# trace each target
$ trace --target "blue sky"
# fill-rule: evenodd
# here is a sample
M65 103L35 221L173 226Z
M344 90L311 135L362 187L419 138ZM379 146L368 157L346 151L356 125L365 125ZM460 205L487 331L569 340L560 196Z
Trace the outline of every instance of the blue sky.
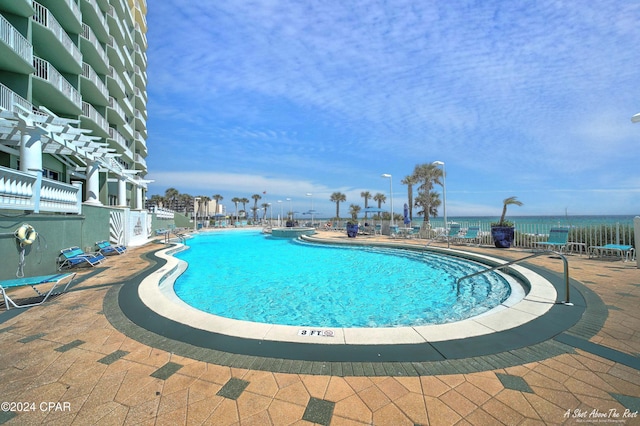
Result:
M573 1L426 1L400 0L304 1L274 0L195 2L180 0L148 0L148 143L149 195L162 194L169 186L192 195L222 194L228 211L234 210L231 198L266 193L260 202L275 202L289 197L295 211L309 210L312 197L315 209L329 217L336 212L328 197L337 190L348 196L340 208L343 218L352 203L363 206L362 191L389 193L389 181L379 175L391 173L395 212L407 199L407 188L399 182L419 164L444 161L446 169L447 209L448 216L500 215L504 197L517 196L525 205L510 208L509 215L640 214L640 123L634 125L629 118L640 111L640 63L638 59L640 2L615 0Z

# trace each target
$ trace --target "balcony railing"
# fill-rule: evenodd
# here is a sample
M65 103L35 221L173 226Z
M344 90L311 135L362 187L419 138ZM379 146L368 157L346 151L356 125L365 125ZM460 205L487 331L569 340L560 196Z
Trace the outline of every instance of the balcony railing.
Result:
M83 111L83 115L89 118L93 121L106 133L108 133L109 129L107 120L90 104L84 101L82 107Z
M10 89L4 85L0 84L0 107L12 112L16 110L15 105L19 105L30 111L32 108L32 104L25 99L18 95Z
M34 57L35 76L47 81L76 105L81 108L82 99L80 94L50 63L38 57Z
M43 178L41 174L37 176L0 166L0 209L15 210L32 210L36 213L43 212L81 214L82 191L81 184L77 183L72 185L49 179Z
M31 44L23 35L18 32L4 16L0 15L0 39L9 46L21 57L28 63L32 63L33 59L33 48Z
M82 55L79 49L73 42L66 32L47 8L38 3L33 0L32 5L36 12L32 17L33 20L51 31L64 47L68 51L78 64L82 64Z
M86 78L90 80L97 87L101 94L103 94L105 98L108 98L109 94L108 90L105 84L98 76L98 75L89 64L83 62L83 71L82 75Z
M87 25L83 23L83 30L82 37L91 43L104 63L109 65L109 60L104 48L91 28Z

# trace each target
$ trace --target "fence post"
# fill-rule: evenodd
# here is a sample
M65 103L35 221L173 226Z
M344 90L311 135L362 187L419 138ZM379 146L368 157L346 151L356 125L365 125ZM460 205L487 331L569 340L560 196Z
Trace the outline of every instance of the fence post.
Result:
M640 216L636 216L634 219L634 236L635 242L636 258L637 268L640 268L640 257L638 254L637 250L640 249Z

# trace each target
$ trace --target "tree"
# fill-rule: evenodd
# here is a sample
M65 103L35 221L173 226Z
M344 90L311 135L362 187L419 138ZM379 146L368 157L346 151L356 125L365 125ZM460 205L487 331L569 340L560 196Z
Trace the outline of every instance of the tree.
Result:
M219 206L220 206L220 201L224 198L222 195L218 194L215 194L211 196L216 202L216 213L220 212L221 213Z
M357 220L357 217L360 211L361 211L361 207L359 205L351 204L349 210L350 208L350 213L353 220Z
M231 201L235 204L235 215L236 219L235 220L237 221L239 217L238 214L238 203L241 202L241 198L237 197L233 197Z
M417 181L413 175L407 175L401 182L402 184L407 185L408 195L409 217L412 221L413 219L413 203L414 205L413 196L413 185L417 183Z
M340 192L335 192L330 196L330 201L331 201L336 203L336 217L338 220L340 219L339 214L339 206L340 202L346 202L346 195L345 195Z
M364 209L366 210L368 206L368 199L369 201L372 197L371 193L368 191L364 191L360 193L360 196L363 197L364 201ZM365 219L367 216L367 212L365 212Z
M248 198L244 197L240 199L240 201L243 205L243 210L245 213L246 216L246 202L247 204L250 200Z
M254 194L250 197L254 200L254 205L253 212L254 222L257 221L257 213L258 207L257 208L258 199L259 201L262 197L258 194Z
M173 188L168 188L165 192L165 198L168 202L168 207L172 210L177 211L177 201L179 196L179 192L177 189Z
M505 223L505 218L507 210L507 206L509 205L513 205L522 206L523 204L521 201L517 200L517 196L513 196L503 200L503 209L499 224L499 226L506 226Z
M423 208L418 214L424 216L427 223L430 216L437 217L437 208L440 204L439 199L439 194L433 190L435 184L442 185L441 179L443 175L442 169L436 165L429 163L428 164L416 165L413 173L411 177L415 184L419 184L418 189L418 196L413 204L417 207Z
M267 208L269 207L269 203L262 203L261 206L263 210L263 221L267 219L266 218Z
M372 199L378 203L378 207L380 210L382 202L383 203L386 203L386 196L382 193L376 193L376 195Z

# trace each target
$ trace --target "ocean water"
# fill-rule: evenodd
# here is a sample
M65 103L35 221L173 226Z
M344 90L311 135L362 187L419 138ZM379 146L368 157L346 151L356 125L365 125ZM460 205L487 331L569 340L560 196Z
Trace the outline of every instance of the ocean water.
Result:
M633 225L633 220L635 216L631 215L573 215L541 216L515 216L507 215L506 219L513 222L517 228L520 226L534 226L549 227L553 226L572 227L584 227L604 225ZM499 220L499 216L447 216L448 222L457 222L466 224L479 225L483 228L490 226L491 223ZM444 222L442 217L430 218L431 227L442 227ZM418 221L422 220L421 217Z

